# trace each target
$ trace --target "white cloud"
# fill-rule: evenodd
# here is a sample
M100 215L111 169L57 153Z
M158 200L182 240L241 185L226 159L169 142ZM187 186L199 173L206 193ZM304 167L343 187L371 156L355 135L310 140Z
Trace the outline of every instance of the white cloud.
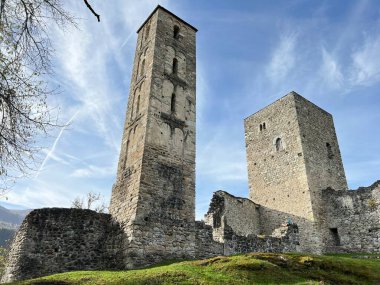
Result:
M89 178L93 177L100 178L106 176L114 175L115 170L114 167L107 167L101 166L103 167L99 167L92 165L87 166L89 167L76 169L70 176L74 177L83 178Z
M297 42L297 38L295 34L287 34L282 36L279 43L277 47L274 51L272 55L271 60L267 69L266 73L270 80L272 80L276 82L284 79L292 69L294 67L296 60L296 56L295 49Z
M117 0L112 3L98 3L94 8L102 15L100 24L85 7L82 2L72 0L64 3L68 10L78 18L79 29L71 28L63 32L53 25L49 26L51 37L55 50L53 61L55 69L55 83L63 86L59 99L62 120L71 123L68 127L62 128L49 148L43 153L45 156L36 176L25 183L27 187L20 183L8 197L14 203L24 204L29 207L64 206L69 206L71 200L78 195L87 193L91 187L97 191L110 194L113 180L116 173L116 165L119 154L120 142L130 79L129 74L131 70L136 38L136 31L157 4L156 0L128 1ZM104 179L93 183L93 177ZM75 187L75 194L69 191ZM126 76L124 81L121 75Z
M8 201L14 204L22 205L28 208L36 208L58 206L69 206L71 200L75 199L75 194L70 192L66 187L55 184L54 186L47 181L38 180L28 187L22 189L18 191L16 190L12 191L7 194Z
M352 58L353 64L351 72L351 81L353 85L361 85L368 86L372 85L380 80L380 36L376 35L378 36L372 37L367 37L365 40L363 45L356 51L352 53Z
M322 63L320 71L320 77L321 75L323 81L330 87L334 89L342 87L344 79L341 71L336 59L335 59L331 53L329 53L323 46L322 51Z
M220 136L217 136L214 140L210 141L207 145L203 146L202 150L198 152L197 161L197 171L203 176L205 176L214 181L220 182L223 181L247 181L247 173L245 151L243 146L230 140L224 139ZM229 142L224 144L223 141Z

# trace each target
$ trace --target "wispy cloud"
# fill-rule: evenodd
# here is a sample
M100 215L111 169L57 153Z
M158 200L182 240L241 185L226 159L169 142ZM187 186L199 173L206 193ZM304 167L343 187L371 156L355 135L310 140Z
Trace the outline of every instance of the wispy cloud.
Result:
M199 153L197 161L197 169L201 175L215 181L247 181L247 172L245 154L245 150L242 146L243 144L227 139L229 135L226 131L229 128L224 128L222 127L219 134L216 135L213 140L204 145Z
M213 191L220 187L239 195L247 190L247 176L242 119L293 89L334 114L337 124L337 129L346 130L349 142L377 140L377 135L361 133L357 141L351 136L352 124L348 117L352 118L352 105L359 106L355 113L368 118L368 107L375 108L378 96L374 93L380 81L380 42L378 17L369 10L377 5L370 1L360 1L355 4L338 4L295 1L290 10L288 3L283 3L280 9L273 9L272 5L246 1L244 11L233 2L219 6L201 1L196 5L180 1L159 1L165 6L199 28L197 41L197 215L206 209ZM18 185L9 197L11 202L33 206L69 206L72 199L89 191L100 192L109 198L115 177L136 41L136 30L159 2L154 0L116 0L111 3L98 1L95 8L102 16L100 23L88 12L81 1L69 0L64 2L73 13L81 17L79 30L71 30L64 33L52 31L56 54L55 62L57 83L62 85L64 92L60 98L63 121L68 121L77 113L69 128L61 132L45 154L45 161L37 178ZM352 164L347 167L359 183L371 171L365 170L364 162L359 166ZM237 72L226 72L227 65L232 61L237 63ZM379 152L377 146L370 150L364 147L359 151L371 155ZM238 14L244 16L235 21L220 17ZM346 152L350 157L355 150L346 144ZM369 125L378 121L378 117L359 126ZM206 15L217 15L223 20L211 19ZM312 13L320 8L317 17ZM371 169L379 169L374 163ZM231 32L235 40L231 41ZM341 15L336 16L337 9Z
M337 62L337 59L333 57L333 55L328 52L323 46L322 48L322 61L320 71L320 75L322 79L329 87L334 89L342 87L344 79L340 68Z
M27 188L22 187L22 182L8 197L12 203L23 204L33 207L52 206L69 206L73 196L70 190L75 185L76 195L84 194L91 189L101 192L107 197L111 195L111 188L116 171L128 92L136 39L136 30L159 2L155 0L129 1L118 0L111 3L98 3L95 8L102 16L102 20L99 24L86 9L83 4L73 0L65 2L66 8L79 17L79 29L71 28L63 32L51 25L50 29L51 39L56 49L54 61L56 84L62 85L62 96L59 97L62 120L67 122L68 126L62 127L50 148L45 151L45 156L34 178L26 182ZM96 183L92 180L96 177Z
M377 36L373 37L369 36L366 37L363 44L359 49L352 53L352 59L353 63L351 73L351 81L353 85L360 85L369 86L379 81L380 81L380 37L377 33Z
M100 167L92 165L88 165L87 167L83 168L76 169L70 176L74 177L83 178L88 178L92 177L101 178L105 176L113 175L115 171L114 167L106 167L104 166Z
M283 80L293 68L295 64L296 60L296 56L295 49L297 42L297 37L295 33L291 33L289 34L285 34L281 36L280 41L273 53L268 67L266 73L270 80L277 82Z

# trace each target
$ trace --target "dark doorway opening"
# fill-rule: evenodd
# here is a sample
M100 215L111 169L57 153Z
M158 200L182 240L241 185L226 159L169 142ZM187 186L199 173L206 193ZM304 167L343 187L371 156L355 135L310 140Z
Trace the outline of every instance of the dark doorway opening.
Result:
M332 240L332 242L334 246L340 246L341 244L339 235L338 230L337 228L330 228L329 231L330 229L330 233Z

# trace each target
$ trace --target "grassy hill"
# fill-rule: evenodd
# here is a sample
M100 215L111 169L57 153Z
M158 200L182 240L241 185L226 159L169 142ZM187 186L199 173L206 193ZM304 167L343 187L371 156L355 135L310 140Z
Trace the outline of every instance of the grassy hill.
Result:
M225 257L217 257L205 260L180 262L155 266L147 269L124 271L82 271L58 274L47 277L16 283L32 285L51 284L61 285L76 284L90 284L94 285L101 284L134 284L138 285L147 284L151 285L164 284L335 284L380 284L380 256L375 256L371 259L354 258L348 255L320 256L293 254L254 253Z

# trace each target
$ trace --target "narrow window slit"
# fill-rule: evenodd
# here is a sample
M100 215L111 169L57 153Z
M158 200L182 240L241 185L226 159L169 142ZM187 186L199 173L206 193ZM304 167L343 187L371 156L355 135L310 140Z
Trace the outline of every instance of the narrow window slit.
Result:
M174 113L175 111L176 98L176 94L174 93L173 92L171 99L171 112Z
M138 95L136 107L136 115L137 117L139 113L140 103L140 95Z
M176 24L174 27L173 34L173 38L175 39L179 39L179 35L180 29Z
M276 149L276 151L279 151L283 149L282 141L281 138L277 138L275 143Z
M331 159L334 157L334 156L331 145L328 143L326 143L327 153L328 158Z
M175 57L173 60L172 68L172 72L173 74L177 74L178 72L178 61Z
M144 74L145 70L145 58L142 62L141 67L140 76L142 76Z

